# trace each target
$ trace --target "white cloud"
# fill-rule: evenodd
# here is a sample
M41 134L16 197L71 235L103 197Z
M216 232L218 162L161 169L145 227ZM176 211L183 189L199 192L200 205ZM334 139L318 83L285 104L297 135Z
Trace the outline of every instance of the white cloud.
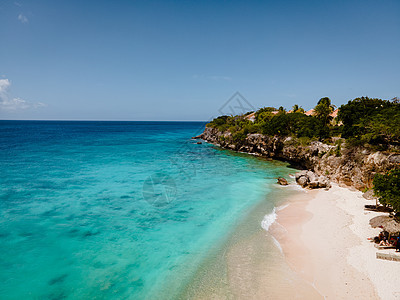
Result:
M19 98L18 97L14 98L9 95L8 91L11 85L11 82L7 79L0 79L0 110L12 112L13 111L24 110L32 108L38 108L46 106L46 104L41 102L37 102L35 103Z
M22 13L18 15L18 20L22 23L24 24L29 22L28 18L24 15Z
M0 95L6 91L10 85L10 81L7 79L0 79Z
M26 101L20 98L13 98L11 99L7 99L3 101L1 105L3 110L14 111L20 109L24 110L25 109L29 108L30 106Z

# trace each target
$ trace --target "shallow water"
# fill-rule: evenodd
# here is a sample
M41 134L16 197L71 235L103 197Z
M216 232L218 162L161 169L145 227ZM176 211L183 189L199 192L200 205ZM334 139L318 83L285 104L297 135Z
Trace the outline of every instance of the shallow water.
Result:
M218 149L208 144L197 144L189 138L205 128L201 122L68 122L0 121L0 243L2 247L0 254L0 299L143 299L147 298L158 299L175 298L190 284L199 268L213 251L217 251L244 216L263 201L265 213L270 213L279 201L279 197L267 198L278 176L287 176L292 171L286 164Z

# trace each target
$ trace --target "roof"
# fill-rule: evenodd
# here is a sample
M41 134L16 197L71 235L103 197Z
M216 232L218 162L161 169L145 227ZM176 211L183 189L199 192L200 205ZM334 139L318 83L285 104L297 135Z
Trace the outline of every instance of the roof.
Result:
M305 111L305 115L309 116L314 114L314 109L312 109L306 112Z
M330 115L331 117L336 118L338 114L339 109L337 109L333 111Z
M245 119L250 120L254 122L255 118L255 112L249 114L244 117ZM311 116L315 114L315 110L314 109L310 109L310 110L305 112L304 114L308 116ZM335 109L330 115L331 117L336 118L338 114L339 109ZM279 113L279 111L272 111L271 114L275 115ZM289 113L293 112L293 110L291 110L287 113Z
M336 118L338 114L339 109L337 109L333 111L330 115L331 117ZM310 116L315 114L315 110L313 109L310 110L306 112L305 111L305 115Z
M249 114L244 117L246 119L250 119L254 117L255 117L255 112L253 112Z
M255 112L252 113L247 115L244 117L244 118L253 122L255 121Z

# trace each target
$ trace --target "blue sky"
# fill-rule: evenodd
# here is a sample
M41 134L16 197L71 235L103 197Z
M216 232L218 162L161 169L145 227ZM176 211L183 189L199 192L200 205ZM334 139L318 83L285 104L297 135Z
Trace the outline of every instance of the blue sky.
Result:
M389 99L400 95L400 1L322 1L54 1L30 1L18 0L0 2L0 119L73 119L96 120L206 120L218 114L218 109L238 90L254 107L271 106L283 106L289 108L296 102L307 109L313 107L320 97L329 96L337 106L361 95Z

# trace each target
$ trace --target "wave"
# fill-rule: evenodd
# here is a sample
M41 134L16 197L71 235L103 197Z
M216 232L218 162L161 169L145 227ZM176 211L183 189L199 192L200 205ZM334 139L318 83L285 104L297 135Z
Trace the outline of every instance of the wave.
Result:
M287 187L293 190L300 191L306 193L308 193L307 189L304 188L296 183L294 184L289 184Z
M264 216L263 220L261 222L261 226L264 230L268 231L270 226L276 221L277 217L277 212L282 210L289 206L289 204L285 204L281 206L280 206L276 208L275 206L272 211L272 212Z
M277 218L276 210L275 206L270 214L265 215L262 221L261 222L261 226L264 230L268 231L270 226L275 222Z
M283 255L283 250L280 243L278 241L275 237L271 235L271 237L275 246L279 249L279 250Z
M288 207L289 205L290 204L285 204L283 205L278 207L277 210L278 211L280 211Z

